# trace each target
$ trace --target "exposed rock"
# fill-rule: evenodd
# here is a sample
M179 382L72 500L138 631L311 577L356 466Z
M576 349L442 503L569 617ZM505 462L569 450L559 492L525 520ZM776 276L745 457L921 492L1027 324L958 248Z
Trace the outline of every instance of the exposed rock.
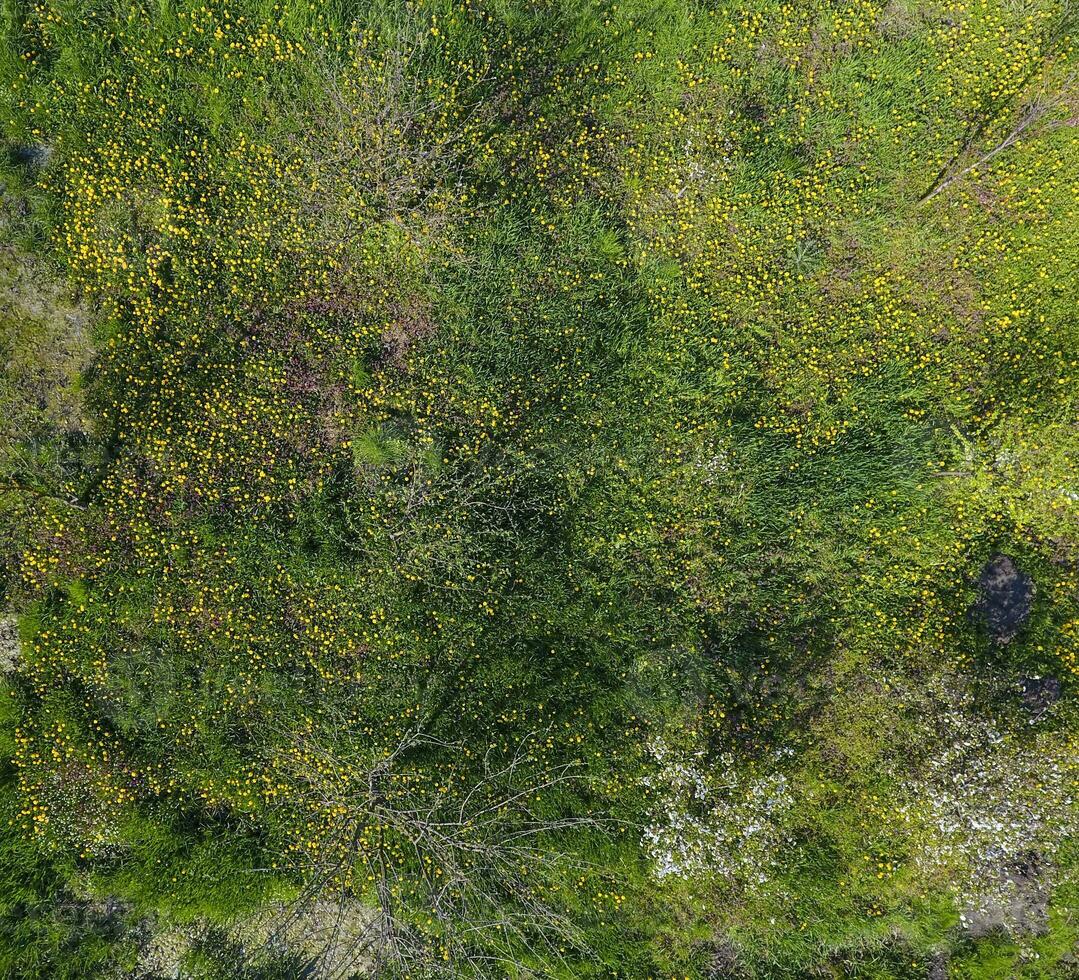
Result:
M1034 720L1041 718L1051 707L1061 699L1063 691L1062 685L1059 679L1052 677L1026 677L1021 679L1021 700L1024 707Z
M964 935L971 939L982 939L994 934L1006 934L1006 922L1002 908L995 905L984 909L966 909L961 913L960 922Z
M1030 851L1016 857L1007 868L1006 874L1015 887L1014 898L1009 909L1015 932L1043 935L1048 929L1048 909L1051 891L1043 875L1044 863L1041 855L1035 851Z
M1031 612L1034 594L1034 583L1030 576L1020 571L1011 556L1000 554L990 559L982 570L979 581L979 598L971 612L983 620L995 642L1001 645L1007 644L1016 637Z
M1050 889L1045 879L1042 856L1034 850L1018 855L1004 866L1001 877L1006 889L999 900L988 902L978 909L966 909L960 917L964 934L975 940L994 934L1027 935L1043 935L1047 931Z
M927 975L927 980L947 980L950 976L950 972L948 956L944 953L937 953L932 956L930 960Z

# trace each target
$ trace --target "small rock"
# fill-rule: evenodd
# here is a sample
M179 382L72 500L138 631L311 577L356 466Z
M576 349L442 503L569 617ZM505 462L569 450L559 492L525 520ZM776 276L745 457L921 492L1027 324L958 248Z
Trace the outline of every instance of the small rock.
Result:
M26 144L24 145L16 145L10 148L9 155L11 159L15 164L36 169L41 169L47 166L51 160L54 152L53 146L46 144Z
M19 655L20 646L16 616L5 616L0 618L0 673L7 673L14 669Z
M1056 967L1062 980L1069 977L1073 980L1079 976L1079 952L1073 951L1064 954L1057 962Z
M705 971L705 976L710 980L736 980L743 975L740 965L737 950L731 943L723 939L717 939L708 945L708 964Z
M995 642L1001 645L1007 644L1017 636L1021 627L1029 617L1032 608L1034 593L1034 583L1030 576L1020 571L1010 556L1001 554L993 557L983 568L979 580L979 600L972 608L972 612L984 621Z

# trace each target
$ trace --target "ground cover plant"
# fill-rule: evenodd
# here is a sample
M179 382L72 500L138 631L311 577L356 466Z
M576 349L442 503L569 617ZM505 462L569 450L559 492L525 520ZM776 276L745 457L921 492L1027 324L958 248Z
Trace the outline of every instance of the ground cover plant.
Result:
M1079 633L1079 11L1070 0L625 0L336 0L327 4L260 0L11 0L3 6L0 304L0 974L14 978L588 977L655 978L1049 978L1079 975L1077 814Z

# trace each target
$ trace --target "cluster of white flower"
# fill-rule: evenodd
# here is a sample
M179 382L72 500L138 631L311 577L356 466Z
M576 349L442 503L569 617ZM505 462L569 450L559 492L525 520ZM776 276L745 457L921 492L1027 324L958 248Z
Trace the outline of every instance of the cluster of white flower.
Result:
M953 688L946 692L951 707L936 716L935 751L919 766L916 775L907 775L901 782L905 802L898 808L921 844L916 860L928 872L946 869L971 917L993 916L1002 926L1024 927L1023 919L1035 897L1047 895L1052 875L1052 858L1063 839L1079 830L1074 794L1078 764L1073 751L1050 731L1036 733L1011 731L1007 724L979 712L969 691Z
M766 882L777 852L786 839L779 819L794 803L782 766L783 756L791 754L791 749L776 751L766 772L757 771L743 764L740 768L732 754L724 753L704 768L705 752L674 749L668 742L657 738L648 746L658 768L644 783L655 792L657 801L654 817L643 833L645 848L654 862L655 875L689 877L701 872L731 876L750 886Z

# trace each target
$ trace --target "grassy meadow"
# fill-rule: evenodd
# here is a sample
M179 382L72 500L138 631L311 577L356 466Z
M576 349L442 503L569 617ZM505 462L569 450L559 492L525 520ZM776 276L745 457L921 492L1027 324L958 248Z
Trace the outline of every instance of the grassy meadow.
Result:
M0 75L0 977L22 980L500 978L996 980L1079 977L1079 289L1079 8L1070 0L277 0L4 0Z

